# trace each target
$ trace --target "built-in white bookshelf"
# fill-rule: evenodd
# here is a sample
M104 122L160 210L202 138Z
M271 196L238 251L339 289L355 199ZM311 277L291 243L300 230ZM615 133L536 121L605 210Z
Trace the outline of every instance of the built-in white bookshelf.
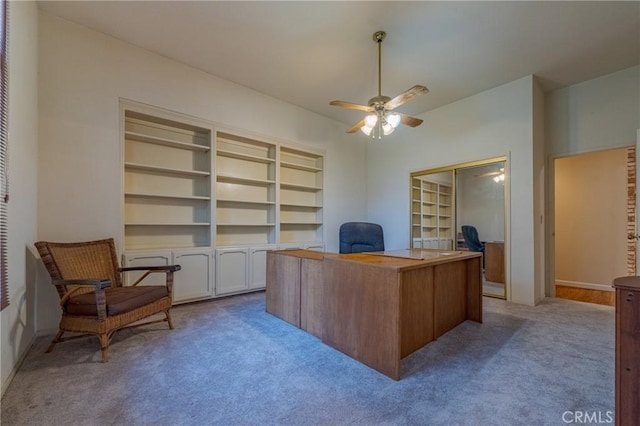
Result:
M280 150L280 236L279 240L283 244L293 244L323 241L323 207L324 157L320 154L283 146Z
M268 250L293 247L320 250L324 249L323 218L324 154L320 151L293 146L240 132L223 130L203 121L176 113L128 101L122 101L123 191L123 264L127 266L182 264L183 268L175 277L174 302L184 302L262 289L266 286L266 259ZM128 285L137 278L137 273L131 273L124 279Z
M221 132L216 134L216 246L226 246L256 244L276 244L276 152L277 148L275 144Z
M144 266L180 264L183 269L175 275L173 296L174 304L207 298L213 296L212 199L212 148L213 128L206 123L175 113L135 103L122 102L123 142L123 161L124 249L122 260L123 266ZM125 277L125 284L132 284L141 274L130 271ZM159 284L162 278L157 274L146 279L144 284Z
M211 245L211 129L205 128L125 109L124 116L124 250L205 247Z
M412 197L411 203L412 239L413 247L452 249L453 245L452 192L451 185L424 180L420 178L412 178L412 185L411 189Z

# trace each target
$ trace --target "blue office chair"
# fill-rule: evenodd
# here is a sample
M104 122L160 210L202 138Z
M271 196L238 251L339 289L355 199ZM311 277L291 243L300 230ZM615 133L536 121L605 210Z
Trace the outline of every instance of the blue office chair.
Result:
M477 230L474 226L470 225L464 225L461 227L464 240L466 245L470 251L479 252L483 253L483 267L484 265L484 255L485 249L484 244L480 241Z
M352 253L369 252L384 251L384 245L383 230L381 226L377 224L364 222L348 222L341 225L339 231L340 253Z

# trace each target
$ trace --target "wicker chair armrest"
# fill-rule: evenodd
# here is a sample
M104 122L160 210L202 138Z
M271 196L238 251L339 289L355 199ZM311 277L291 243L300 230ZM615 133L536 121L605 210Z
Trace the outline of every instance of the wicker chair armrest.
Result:
M71 285L75 287L68 291L60 298L60 305L64 311L66 303L80 288L94 288L95 292L96 304L98 319L102 320L106 318L107 314L106 306L105 289L111 287L111 279L76 279L72 280L53 280L53 284L57 286L66 285Z
M137 271L163 272L175 272L181 270L181 265L164 265L162 266L144 266L124 267L120 268L120 272Z
M173 273L181 270L181 265L165 265L163 266L153 266L145 267L141 266L135 267L125 267L119 268L119 272L142 271L146 271L130 286L136 286L143 281L146 277L152 273L166 273L166 281L165 283L169 294L172 294L173 284Z
M98 289L102 289L111 287L111 279L65 279L60 279L58 280L52 280L52 283L56 286L70 285L79 286L92 286Z

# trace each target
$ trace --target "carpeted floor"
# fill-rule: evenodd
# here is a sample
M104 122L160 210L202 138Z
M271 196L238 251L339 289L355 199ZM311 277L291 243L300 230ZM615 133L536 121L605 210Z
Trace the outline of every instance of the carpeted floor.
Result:
M454 425L563 425L563 413L582 411L605 413L614 411L614 308L558 299L546 299L536 308L485 298L484 323L467 322L403 360L403 380L396 382L321 343L318 339L264 312L264 292L195 304L179 306L172 310L176 329L170 331L162 324L116 333L110 348L110 362L102 365L97 339L83 339L59 344L52 354L43 354L50 337L39 338L2 399L1 425Z

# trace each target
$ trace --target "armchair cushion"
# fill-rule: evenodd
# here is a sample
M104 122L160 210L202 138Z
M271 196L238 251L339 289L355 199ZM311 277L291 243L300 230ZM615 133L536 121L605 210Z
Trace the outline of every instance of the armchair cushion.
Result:
M107 312L107 316L112 316L128 312L146 305L169 295L168 291L166 286L139 286L137 287L123 287L109 288L105 290L105 295ZM66 304L66 312L71 315L84 316L97 316L97 310L95 293L92 292L70 297Z

